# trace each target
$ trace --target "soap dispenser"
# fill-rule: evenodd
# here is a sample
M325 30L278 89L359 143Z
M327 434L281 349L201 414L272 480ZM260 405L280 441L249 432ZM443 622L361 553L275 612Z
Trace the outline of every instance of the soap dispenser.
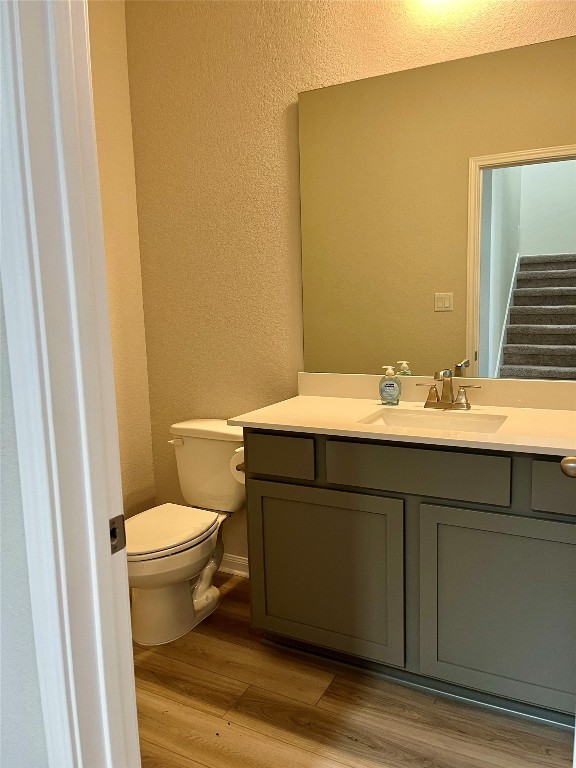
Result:
M409 361L404 360L400 360L396 362L401 366L399 372L398 370L398 375L401 376L409 376L413 375L409 367Z
M401 392L401 383L399 379L395 374L393 366L385 365L382 369L386 369L384 377L380 380L379 387L380 398L383 405L398 405Z

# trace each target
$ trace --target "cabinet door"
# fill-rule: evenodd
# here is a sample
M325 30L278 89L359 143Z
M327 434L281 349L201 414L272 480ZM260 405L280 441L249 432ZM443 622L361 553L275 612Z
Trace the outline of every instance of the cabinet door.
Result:
M252 592L252 617L254 625L273 632L351 654L400 666L404 665L403 507L403 501L328 490L250 480L247 485L250 565Z
M421 505L421 589L420 628L422 673L473 688L558 710L573 713L576 705L576 671L574 647L576 636L576 527L568 524L428 505Z

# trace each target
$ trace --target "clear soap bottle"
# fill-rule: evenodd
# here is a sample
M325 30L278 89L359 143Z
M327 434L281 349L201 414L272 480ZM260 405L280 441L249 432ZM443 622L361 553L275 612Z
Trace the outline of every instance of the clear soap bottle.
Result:
M386 369L384 377L380 380L379 387L380 398L383 405L398 405L401 392L401 383L399 379L395 374L393 366L385 365L382 369Z
M411 376L412 373L409 367L409 361L404 360L400 360L396 363L401 366L398 372L398 376Z

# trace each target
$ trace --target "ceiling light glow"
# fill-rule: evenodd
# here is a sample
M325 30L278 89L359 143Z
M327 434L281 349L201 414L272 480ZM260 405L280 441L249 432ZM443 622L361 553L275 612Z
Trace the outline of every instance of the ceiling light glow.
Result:
M487 6L493 4L495 0L406 0L406 7L411 16L418 22L425 24L440 24L444 22L449 23L457 22L486 9Z

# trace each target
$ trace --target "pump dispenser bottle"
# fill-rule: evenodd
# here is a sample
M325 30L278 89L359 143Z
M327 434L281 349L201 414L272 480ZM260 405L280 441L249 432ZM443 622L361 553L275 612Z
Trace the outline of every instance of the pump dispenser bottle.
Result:
M398 405L401 392L401 383L399 379L395 374L393 366L385 365L382 369L386 369L384 377L380 380L379 387L380 398L383 405Z
M399 372L398 370L398 375L401 376L407 376L412 375L412 373L409 367L409 362L405 360L400 360L396 362L401 366Z

